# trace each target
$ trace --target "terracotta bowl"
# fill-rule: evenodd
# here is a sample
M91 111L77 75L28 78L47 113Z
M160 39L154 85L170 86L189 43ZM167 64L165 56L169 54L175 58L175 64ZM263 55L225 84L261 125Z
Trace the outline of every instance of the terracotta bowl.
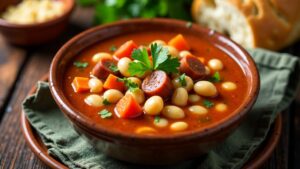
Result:
M225 139L233 130L237 128L251 108L256 100L259 89L259 76L254 62L249 54L241 47L227 38L211 30L202 28L196 25L188 26L186 22L176 20L164 19L138 19L119 22L113 24L96 27L83 32L72 39L63 46L58 52L52 62L50 70L50 88L53 96L62 111L72 124L78 133L85 137L98 150L112 157L125 161L142 164L150 164L154 165L163 164L170 164L197 157L210 150ZM105 128L99 124L91 122L91 120L78 110L67 100L62 88L62 80L66 64L81 51L96 43L100 43L104 40L110 38L140 31L150 31L153 30L179 32L183 34L188 33L196 37L203 38L203 40L208 41L225 52L237 62L246 75L246 80L249 87L244 91L247 96L241 106L234 112L226 118L215 124L213 124L204 129L188 131L172 135L159 136L151 135L133 135L115 131Z
M26 46L31 45L35 45L47 42L53 40L59 36L65 29L68 23L68 21L73 10L75 5L75 0L61 0L65 5L65 12L60 16L47 21L41 23L31 24L16 24L8 22L0 18L0 31L7 41L13 44ZM8 6L18 4L21 0L2 0L0 3L0 15L5 11Z

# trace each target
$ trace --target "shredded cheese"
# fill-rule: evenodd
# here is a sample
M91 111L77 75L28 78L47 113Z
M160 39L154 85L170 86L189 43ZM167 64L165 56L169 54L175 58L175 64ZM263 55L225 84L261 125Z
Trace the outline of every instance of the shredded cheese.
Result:
M7 21L12 23L19 24L31 24L44 22L59 16L63 14L64 10L64 5L62 1L56 0L25 0L20 3L14 6L9 6L6 10L2 15L2 18Z

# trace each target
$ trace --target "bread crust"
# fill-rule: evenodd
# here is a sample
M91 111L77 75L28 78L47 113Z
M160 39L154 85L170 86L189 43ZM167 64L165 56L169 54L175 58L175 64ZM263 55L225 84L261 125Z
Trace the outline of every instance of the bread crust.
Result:
M252 31L253 39L254 42L253 47L260 47L269 49L274 50L278 50L290 44L299 38L300 38L300 0L240 0L227 0L228 2L239 10L246 19L248 24ZM198 18L201 13L200 9L204 3L213 2L213 0L194 0L192 6L191 12L194 19Z

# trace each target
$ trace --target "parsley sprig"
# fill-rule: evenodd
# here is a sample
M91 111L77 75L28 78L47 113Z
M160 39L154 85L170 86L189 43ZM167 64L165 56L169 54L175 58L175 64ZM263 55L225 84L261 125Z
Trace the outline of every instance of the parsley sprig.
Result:
M123 78L118 78L118 81L124 82L125 85L129 91L133 92L139 88L138 84L133 82L129 79L125 77Z
M214 106L214 103L208 100L204 100L203 103L204 106L208 108L210 108Z
M209 80L214 83L217 83L221 81L220 73L219 72L215 72L212 76L212 78L211 76Z
M154 123L159 123L160 121L160 116L155 116L154 119Z
M132 52L132 56L131 57L135 60L129 64L129 68L128 70L131 76L135 76L135 75L139 76L143 76L147 71L160 70L164 71L167 73L176 73L178 72L178 68L180 64L178 58L172 58L167 48L162 47L162 46L155 43L151 45L151 49L152 65L148 54L148 53L146 49L137 49Z
M107 105L105 106L112 104L106 99L104 99L102 103L104 104L102 105Z
M112 52L113 52L117 50L116 46L114 45L113 45L108 49Z
M112 113L106 109L104 109L98 113L102 119L104 119L111 118L112 117Z
M78 68L86 68L88 66L88 62L84 62L77 61L73 62L73 65Z
M182 86L186 86L187 85L186 78L185 80L186 75L184 74L180 75L178 78L179 82L181 85Z
M117 66L113 64L112 63L109 67L109 69L115 73L119 71Z

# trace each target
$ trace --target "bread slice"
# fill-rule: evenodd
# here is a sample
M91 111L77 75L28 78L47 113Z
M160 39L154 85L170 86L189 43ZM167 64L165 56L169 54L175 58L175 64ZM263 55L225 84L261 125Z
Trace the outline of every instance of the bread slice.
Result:
M192 7L192 14L195 21L203 25L228 35L235 41L245 47L252 48L260 47L274 50L278 50L290 44L299 38L300 38L300 0L288 0L290 1L282 0L194 0Z

